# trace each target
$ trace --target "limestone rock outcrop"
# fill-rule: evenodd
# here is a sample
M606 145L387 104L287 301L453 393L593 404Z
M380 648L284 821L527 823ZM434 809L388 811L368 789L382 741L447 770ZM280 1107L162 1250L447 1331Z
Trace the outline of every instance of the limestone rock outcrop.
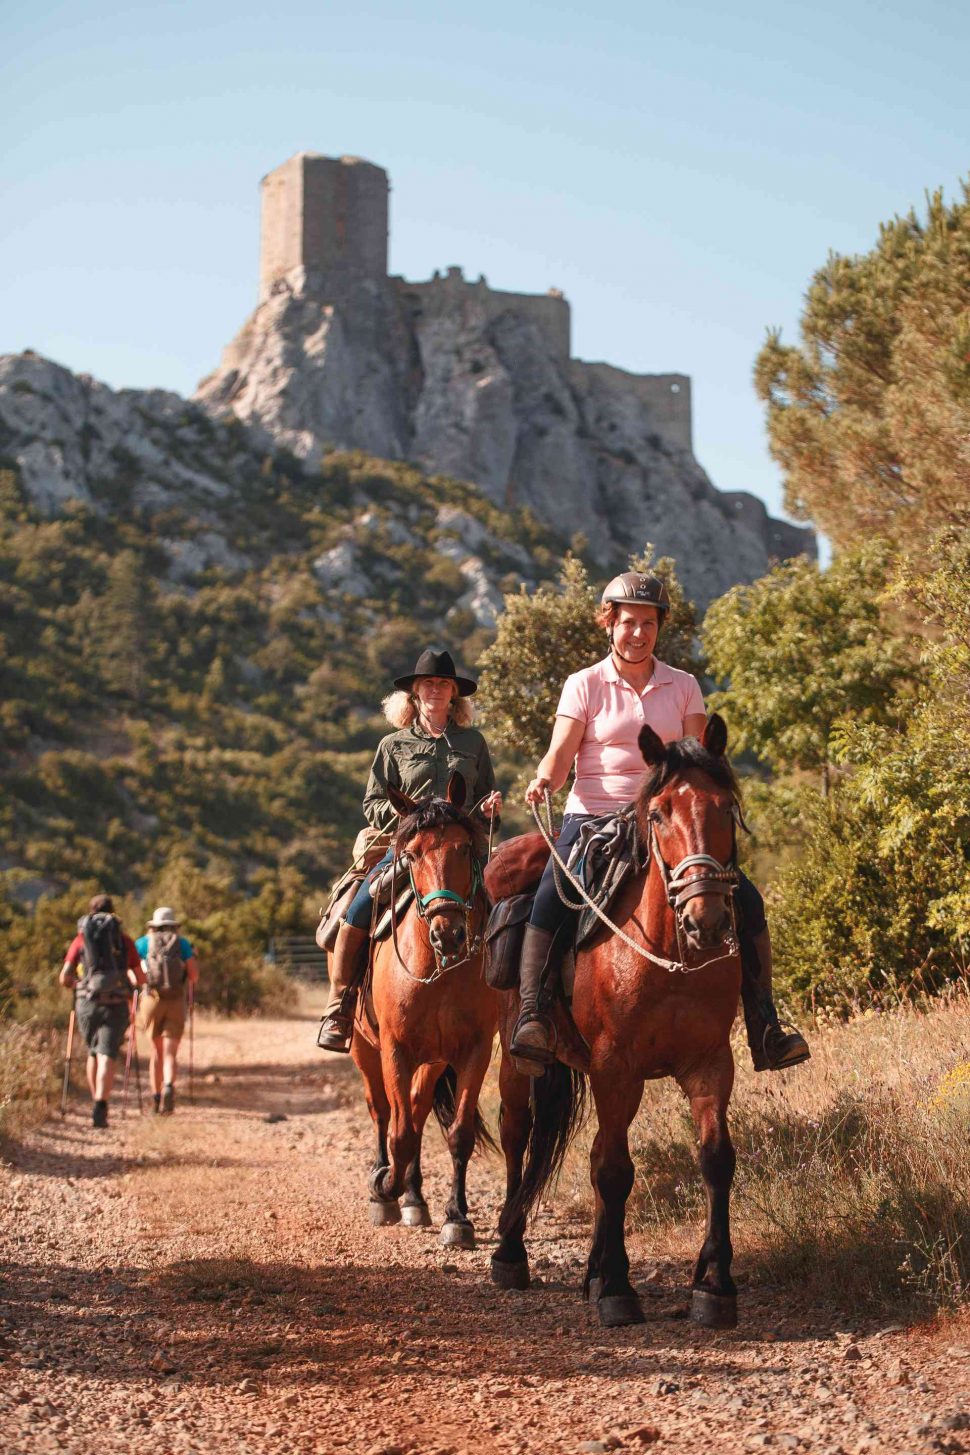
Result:
M446 278L415 286L398 279L356 281L333 294L304 269L279 280L223 354L221 365L200 384L196 397L219 417L231 414L260 427L312 462L331 448L355 448L472 482L499 507L524 506L565 537L581 532L604 570L618 569L649 540L663 554L673 555L688 592L702 606L737 582L763 575L771 560L815 550L812 532L770 518L761 502L749 494L718 492L693 456L690 440L690 380L682 376L643 376L570 358L557 332L530 305L555 301L495 293L483 280L473 285L453 269Z

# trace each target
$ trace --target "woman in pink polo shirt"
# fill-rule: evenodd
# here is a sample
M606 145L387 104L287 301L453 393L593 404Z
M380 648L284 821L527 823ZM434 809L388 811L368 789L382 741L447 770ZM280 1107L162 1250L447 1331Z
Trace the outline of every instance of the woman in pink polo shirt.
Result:
M547 788L554 792L562 787L575 764L575 775L557 844L563 857L589 818L615 812L635 798L645 771L637 737L646 723L666 742L702 735L707 718L699 683L691 674L670 667L654 656L654 646L671 602L665 583L656 575L627 572L610 582L603 594L597 620L608 632L610 652L603 660L567 678L561 694L550 746L527 789L527 801L538 804ZM566 908L558 895L550 859L542 877L525 934L521 960L521 1011L509 1047L519 1070L538 1075L555 1053L555 1030L547 1010L562 943L574 929L575 912ZM781 1028L771 994L772 961L762 895L742 873L736 896L742 966L742 1003L755 1070L788 1068L807 1059L810 1052L801 1034Z

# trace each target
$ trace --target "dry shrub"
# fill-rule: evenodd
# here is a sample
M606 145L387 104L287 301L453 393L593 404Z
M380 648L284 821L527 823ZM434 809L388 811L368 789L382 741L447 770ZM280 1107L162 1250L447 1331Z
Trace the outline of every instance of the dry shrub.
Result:
M949 1308L966 1299L970 1281L970 1006L963 989L923 1010L911 1007L880 1014L867 1012L848 1024L820 1026L812 1041L813 1060L788 1074L754 1075L744 1043L735 1044L738 1077L728 1117L739 1158L732 1207L732 1237L740 1266L767 1282L797 1284L811 1297L854 1301L855 1306ZM667 1253L692 1258L699 1249L706 1203L697 1164L695 1135L684 1098L672 1081L649 1083L630 1137L638 1177L628 1206L628 1228L661 1237ZM588 1204L588 1129L571 1154L560 1193L578 1203Z
M57 1078L62 1052L56 1031L32 1023L20 1024L2 1018L0 1022L0 1142L22 1135L29 1127L42 1121L54 1104L57 1093Z

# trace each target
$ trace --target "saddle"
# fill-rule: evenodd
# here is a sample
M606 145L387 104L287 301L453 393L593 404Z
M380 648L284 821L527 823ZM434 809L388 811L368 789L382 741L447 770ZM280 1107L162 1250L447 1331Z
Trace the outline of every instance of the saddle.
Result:
M493 857L485 873L486 886L494 903L486 931L486 980L494 989L509 990L517 986L522 942L538 883L550 853L540 833L530 833L504 843ZM618 813L595 818L584 824L566 862L570 872L580 881L589 897L606 913L631 875L644 867L638 840L633 805ZM574 941L564 949L562 983L566 1001L571 999L576 951L586 947L603 925L594 911L585 906L580 913ZM563 879L564 894L574 903L578 893Z

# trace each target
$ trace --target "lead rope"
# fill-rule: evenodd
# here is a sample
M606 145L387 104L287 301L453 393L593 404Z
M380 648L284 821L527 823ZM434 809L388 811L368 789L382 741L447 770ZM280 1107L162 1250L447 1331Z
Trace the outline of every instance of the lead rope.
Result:
M563 894L558 878L555 883L562 902L570 908L580 909L584 903L609 929L640 956L671 973L692 973L734 956L737 951L730 951L705 961L701 965L690 967L679 961L672 961L656 955L634 940L612 921L609 917L587 894L583 885L571 872L559 854L552 837L552 795L547 787L544 791L544 802L548 825L548 832L534 804L529 804L536 824L552 855L555 875L558 868L581 897L582 904L573 904Z

